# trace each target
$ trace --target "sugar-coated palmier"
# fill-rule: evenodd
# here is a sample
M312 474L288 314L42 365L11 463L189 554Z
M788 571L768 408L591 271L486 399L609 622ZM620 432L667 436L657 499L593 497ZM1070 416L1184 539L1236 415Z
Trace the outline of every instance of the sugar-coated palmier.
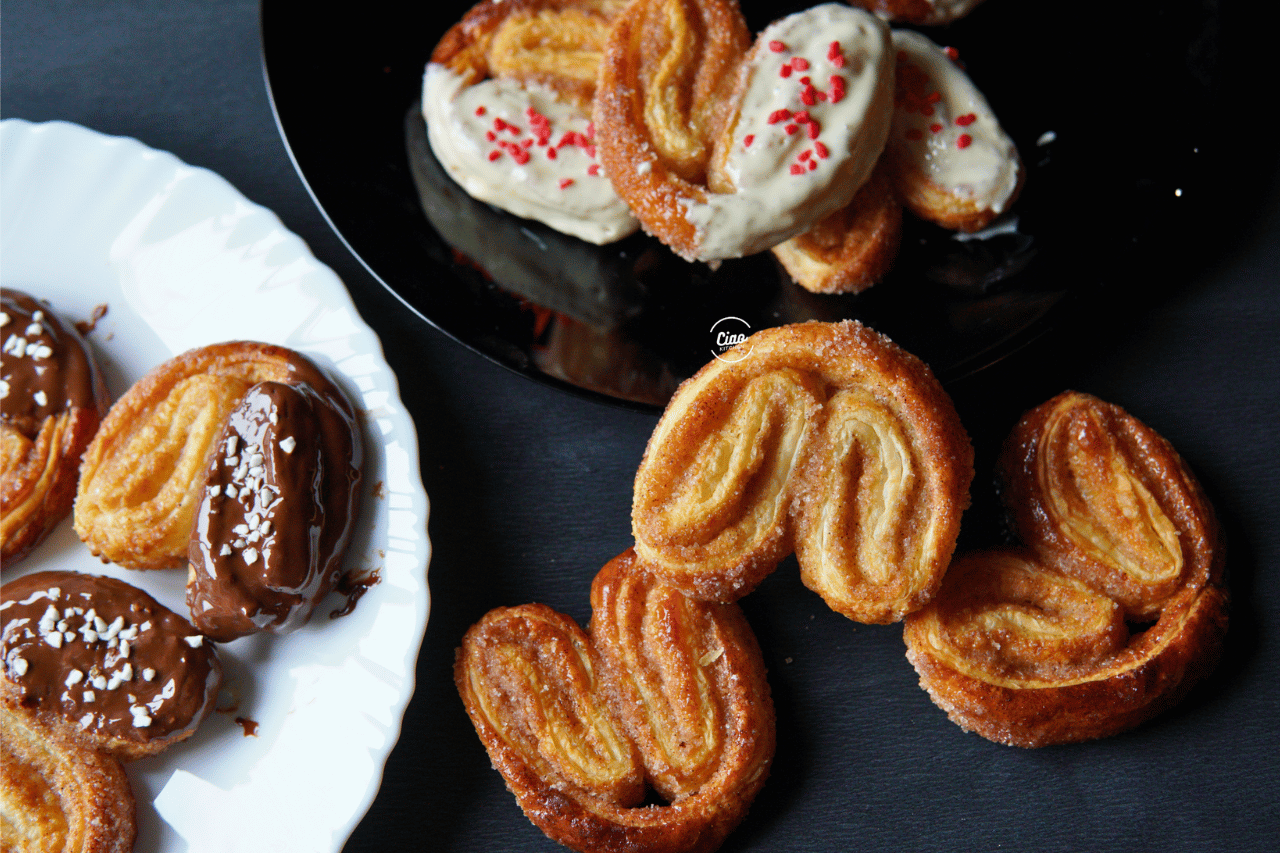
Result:
M1214 511L1194 475L1168 441L1118 406L1080 392L1065 392L1025 414L1008 438L998 464L1003 499L1020 539L1048 563L1104 592L1121 603L1130 618L1149 619L1158 615L1167 601L1189 586L1197 588L1221 579L1224 552Z
M3 291L0 312L0 337L3 341L3 376L0 385L0 560L8 567L29 553L71 510L75 496L81 458L109 405L108 393L88 347L73 327L63 323L50 306L23 292L7 288Z
M25 710L0 703L0 841L5 851L30 851L34 853L126 853L133 849L136 833L136 805L125 771L115 759L57 731L50 730Z
M951 23L969 14L983 0L846 0L852 4L876 13L892 21L922 25L941 25Z
M940 47L921 34L907 30L893 30L892 41L896 56L894 117L885 152L899 194L912 213L948 229L970 232L981 230L1013 204L1021 188L1024 172L1016 147L1001 126L986 99L956 62L954 52Z
M1217 663L1228 623L1228 594L1222 582L1222 551L1212 510L1186 466L1164 439L1117 407L1087 395L1068 392L1027 413L1010 436L999 464L1005 499L1024 547L971 553L955 560L935 601L908 619L904 632L909 657L932 699L960 726L997 742L1029 747L1102 738L1132 728L1173 705Z
M213 647L193 626L143 591L114 578L51 570L24 576L4 584L0 613L0 636L3 640L3 668L0 672L0 699L35 714L44 725L65 729L96 748L127 761L154 754L191 735L211 708L221 679L221 667Z
M616 850L679 853L714 850L745 815L767 775L775 747L775 719L762 656L750 628L737 605L699 603L655 579L628 550L605 566L592 584L592 616L588 634L563 615L539 604L493 610L466 633L454 669L459 692L491 759L529 819L555 841L579 851ZM643 806L647 783L667 803Z
M773 247L772 252L793 279L808 291L818 293L858 293L877 283L889 270L897 255L902 233L902 207L885 168L879 165L848 205L822 219L807 231Z
M862 622L890 622L923 605L937 588L954 549L973 474L971 445L952 403L926 365L879 334L854 321L838 323L812 322L762 330L708 364L676 391L652 436L636 476L632 518L637 554L667 582L707 600L733 600L749 592L794 549L804 582L835 610Z
M603 45L615 15L624 4L618 0L483 0L446 33L434 50L423 79L422 107L430 146L446 172L472 196L521 217L535 219L566 233L595 244L609 243L633 233L639 225L602 172L597 156L590 112Z
M822 4L774 22L752 42L738 6L731 0L637 0L620 15L606 46L594 110L600 155L611 181L646 229L687 260L713 261L761 252L797 234L846 204L868 177L883 148L892 113L892 59L887 26L873 15L842 4Z

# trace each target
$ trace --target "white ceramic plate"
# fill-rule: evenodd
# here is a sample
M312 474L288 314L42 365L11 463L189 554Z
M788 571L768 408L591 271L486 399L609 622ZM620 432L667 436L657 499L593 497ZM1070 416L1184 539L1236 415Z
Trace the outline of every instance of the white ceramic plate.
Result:
M69 123L0 122L0 276L3 284L48 300L67 321L87 320L99 304L109 309L88 338L115 398L157 363L194 346L248 338L294 347L331 371L366 416L365 506L347 560L348 568L376 570L382 578L346 617L329 618L345 600L331 595L301 630L284 637L250 637L219 647L227 679L222 700L235 710L213 712L193 738L128 768L140 811L137 851L338 851L371 803L414 685L415 663L429 611L427 501L420 479L416 433L375 335L358 316L341 281L268 211L250 202L221 177L126 138L108 137ZM78 541L68 520L6 577L43 569L70 569L114 575L146 589L178 613L184 613L185 571L137 572L100 564ZM251 737L237 716L258 724Z

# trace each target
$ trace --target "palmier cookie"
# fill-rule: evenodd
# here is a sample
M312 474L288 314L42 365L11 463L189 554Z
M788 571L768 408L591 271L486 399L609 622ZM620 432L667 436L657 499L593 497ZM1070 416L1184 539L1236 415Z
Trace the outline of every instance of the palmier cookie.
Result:
M5 288L0 311L0 337L3 341L3 374L0 391L0 561L9 566L26 555L70 512L75 496L80 460L109 405L108 394L88 347L73 328L63 323L49 306L22 292Z
M423 80L422 106L430 147L448 174L472 196L521 217L538 220L562 232L596 244L611 243L636 231L639 224L600 169L590 114L601 53L612 19L623 3L609 0L483 0L446 33L433 52Z
M191 735L213 705L221 679L221 668L212 645L186 621L141 590L114 578L59 571L30 574L4 584L0 607L0 629L4 650L0 695L5 702L35 714L43 724L66 730L95 747L126 761L152 755Z
M189 545L191 579L186 595L195 625L214 640L230 640L259 630L287 633L306 621L315 605L337 582L359 504L360 454L349 410L333 388L325 393L310 382L281 383L268 381L252 386L231 411L216 442Z
M713 360L676 391L651 438L636 476L632 520L637 552L665 581L707 600L733 600L750 591L794 549L804 582L833 608L858 622L892 622L929 601L951 559L973 474L971 445L950 399L924 363L874 331L850 320L840 323L812 322L762 330Z
M628 550L605 566L591 585L592 617L588 633L552 609L537 604L493 610L466 633L454 669L459 692L488 754L529 819L554 840L578 851L629 850L668 853L714 850L745 815L767 775L775 748L775 719L761 652L738 606L697 602L655 579ZM643 806L646 783L666 803Z
M994 741L1028 747L1105 737L1133 727L1172 705L1215 666L1226 633L1228 596L1222 581L1223 552L1211 508L1191 473L1165 439L1118 408L1085 394L1066 392L1027 414L1010 436L999 464L1007 501L1024 548L967 554L953 565L934 604L908 618L904 633L910 658L931 698L957 723Z
M860 292L875 284L889 271L896 257L901 241L903 216L902 207L882 159L868 180L858 191L848 205L825 217L805 232L773 247L771 251L794 281L810 292L827 294Z
M136 805L125 771L118 760L58 731L41 725L37 718L21 709L0 702L0 836L5 851L57 851L61 853L127 853L132 850L136 836Z
M912 213L948 229L970 232L982 229L1014 203L1022 185L1024 170L1015 144L1004 131L984 96L957 63L955 51L941 48L921 34L907 30L893 30L892 39L896 60L893 123L885 151L898 192Z
M842 4L824 4L787 17L768 26L750 47L747 28L733 0L637 0L620 15L607 43L593 112L602 162L619 195L628 202L645 229L686 259L712 261L763 251L797 234L847 204L868 177L883 148L891 120L893 70L888 27L873 15Z

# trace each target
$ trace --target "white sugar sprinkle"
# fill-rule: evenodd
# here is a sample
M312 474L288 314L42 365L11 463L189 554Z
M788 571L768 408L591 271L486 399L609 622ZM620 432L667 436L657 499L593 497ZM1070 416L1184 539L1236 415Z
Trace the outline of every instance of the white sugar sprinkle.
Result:
M184 641L192 648L198 648L202 646L204 639L202 635L195 634L197 635L189 635L184 637Z
M258 556L258 552L256 548L250 547L243 551L243 557L246 563L251 565L257 561Z
M155 676L156 672L153 668L145 668L142 672L142 676L145 681L149 682L153 680Z
M38 406L46 406L48 402L48 398L44 391L37 391L33 394L33 398Z
M11 660L10 665L11 671L17 676L21 676L25 675L28 669L28 663L24 658L16 657Z
M82 681L84 676L82 671L74 669L69 672L65 681L65 685L68 687L74 686Z
M296 441L292 436L288 436L279 442L279 446L282 451L287 454L291 454L296 446Z

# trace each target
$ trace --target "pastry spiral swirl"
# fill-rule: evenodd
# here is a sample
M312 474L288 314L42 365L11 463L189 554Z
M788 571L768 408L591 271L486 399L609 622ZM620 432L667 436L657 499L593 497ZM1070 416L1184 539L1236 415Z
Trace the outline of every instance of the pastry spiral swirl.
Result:
M124 770L117 760L46 728L22 709L0 702L0 836L5 850L54 851L61 853L125 853L133 849L136 832L135 801Z
M922 685L956 723L994 741L1029 747L1106 737L1137 725L1175 703L1216 664L1226 630L1228 596L1222 581L1222 554L1212 510L1188 469L1166 441L1119 408L1087 395L1068 392L1027 413L1008 440L1000 462L1006 500L1024 547L975 552L955 560L934 603L908 618L903 636Z
M7 567L26 556L71 510L75 497L81 456L92 439L109 404L107 391L88 347L73 328L63 323L48 305L23 292L6 288L3 294L3 392L0 408L0 558Z
M529 819L553 839L575 850L707 851L716 848L743 817L766 778L775 745L773 709L761 654L752 632L736 605L701 603L660 582L627 551L604 566L591 587L592 617L588 634L567 617L536 603L491 611L466 633L454 668L457 687L483 744ZM642 806L647 782L668 803Z
M924 604L936 590L952 554L973 473L971 445L948 396L924 364L867 327L850 321L834 324L813 322L762 330L707 365L677 391L654 432L636 476L632 523L638 555L669 583L707 600L733 600L750 591L793 549L798 556L803 581L837 611L862 622L891 622Z

